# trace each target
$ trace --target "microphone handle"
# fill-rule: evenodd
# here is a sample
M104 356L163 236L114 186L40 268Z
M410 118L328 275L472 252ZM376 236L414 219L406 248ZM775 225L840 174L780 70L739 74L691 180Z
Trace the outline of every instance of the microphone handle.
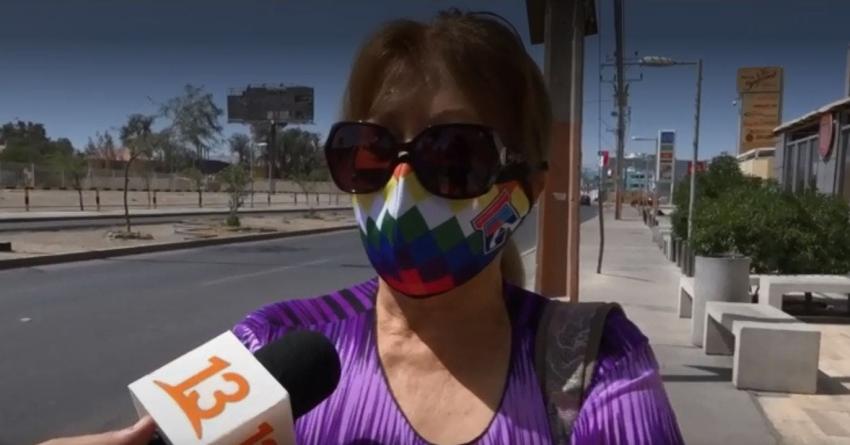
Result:
M160 432L158 428L153 436L148 443L148 445L170 445L160 434Z

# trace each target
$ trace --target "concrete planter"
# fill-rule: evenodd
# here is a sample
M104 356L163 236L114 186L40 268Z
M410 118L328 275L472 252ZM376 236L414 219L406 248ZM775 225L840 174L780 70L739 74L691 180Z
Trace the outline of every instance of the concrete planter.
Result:
M696 346L702 346L705 320L705 307L707 301L746 302L750 302L749 289L749 275L751 259L747 257L722 256L718 257L696 256L695 261L694 288L694 296L692 306L691 333L691 342Z

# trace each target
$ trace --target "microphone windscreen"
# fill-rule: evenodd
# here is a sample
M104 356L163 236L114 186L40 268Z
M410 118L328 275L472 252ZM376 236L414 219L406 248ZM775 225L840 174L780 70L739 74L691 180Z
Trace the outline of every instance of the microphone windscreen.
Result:
M316 332L299 330L288 333L279 339L268 344L255 352L255 357L266 369L289 393L293 417L295 419L308 412L331 394L335 389L339 381L341 371L339 358L335 348L325 336Z

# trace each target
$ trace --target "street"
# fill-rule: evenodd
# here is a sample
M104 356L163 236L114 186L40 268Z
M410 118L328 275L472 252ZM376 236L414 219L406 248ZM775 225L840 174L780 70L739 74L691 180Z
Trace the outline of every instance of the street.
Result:
M57 436L86 433L123 427L136 418L126 385L228 328L257 307L282 299L315 296L374 276L355 231L345 232L292 238L273 241L227 245L5 271L0 273L0 340L0 392L5 403L0 410L0 445L26 444ZM514 236L521 252L534 247L537 220L535 209ZM594 217L595 207L582 207L582 222Z

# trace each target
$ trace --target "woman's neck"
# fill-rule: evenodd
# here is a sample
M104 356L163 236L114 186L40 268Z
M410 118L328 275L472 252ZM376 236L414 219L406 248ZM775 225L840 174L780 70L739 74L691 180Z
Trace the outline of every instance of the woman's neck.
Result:
M502 293L503 288L499 256L494 261L469 281L458 287L442 294L426 298L413 298L400 293L381 280L376 299L376 309L378 313L378 327L380 332L403 336L415 336L426 342L446 338L456 341L460 338L476 337L509 327L509 320Z

